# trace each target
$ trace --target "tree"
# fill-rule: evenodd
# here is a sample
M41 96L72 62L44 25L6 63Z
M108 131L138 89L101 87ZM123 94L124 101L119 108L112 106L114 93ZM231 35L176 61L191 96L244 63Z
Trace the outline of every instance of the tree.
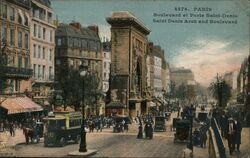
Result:
M176 93L176 97L181 100L183 101L187 101L188 104L193 103L196 96L195 85L191 85L184 83L183 83L177 88Z
M231 96L231 88L222 77L217 75L216 80L210 83L210 85L208 89L209 89L210 93L214 99L215 98L218 102L218 106L221 107L225 107L227 104Z
M8 58L5 52L7 45L6 43L1 41L0 57L0 94L4 93L6 89L10 86L7 82L6 78L2 77L4 76L3 68L9 64L7 64L8 62Z
M65 109L67 105L71 105L74 106L75 110L79 110L80 106L81 108L81 103L84 98L84 105L88 105L92 106L95 105L96 110L97 108L97 101L102 97L102 93L101 93L99 80L96 74L94 73L87 73L84 77L80 76L79 70L78 70L71 68L65 68L63 71L62 70L58 79L57 88L55 89L59 89L62 97L63 99L64 107Z

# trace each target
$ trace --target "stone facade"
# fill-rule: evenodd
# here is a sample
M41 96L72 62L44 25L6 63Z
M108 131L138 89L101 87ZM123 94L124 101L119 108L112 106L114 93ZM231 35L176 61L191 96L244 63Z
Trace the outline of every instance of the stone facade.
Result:
M135 16L128 12L122 11L120 12L113 12L112 17L106 18L107 22L111 25L111 83L111 102L120 102L126 106L123 109L122 114L133 116L139 115L147 112L146 87L147 82L146 77L146 60L147 42L148 44L147 36L150 32L150 30L144 26L144 24L138 20Z
M0 68L0 94L10 94L27 92L31 92L31 86L30 79L32 75L32 72L30 58L30 27L31 23L30 12L30 0L1 0L0 7L0 14L1 12L0 18L1 32L0 36L1 42L0 44L1 48L1 53L2 57L6 57L4 63Z
M53 11L48 0L31 0L31 13L32 17L31 24L31 49L30 47L31 53L31 63L33 70L33 76L32 91L34 95L34 99L43 103L44 104L48 104L48 96L51 90L51 87L54 80L54 61L55 41L54 39L55 35L55 31L56 27L52 23L52 17Z

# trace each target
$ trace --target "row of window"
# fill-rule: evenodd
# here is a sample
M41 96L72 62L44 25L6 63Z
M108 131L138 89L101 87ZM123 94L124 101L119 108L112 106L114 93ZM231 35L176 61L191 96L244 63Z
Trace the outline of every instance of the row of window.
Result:
M42 47L39 45L34 44L33 47L33 58L45 59L46 57L46 48L44 47ZM52 49L48 49L48 57L49 61L52 61ZM41 48L42 50L42 57L41 54Z
M53 42L53 32L52 30L48 31L49 36L48 34L47 36L47 32L46 28L43 27L39 25L35 24L33 26L33 36L38 38L41 39L51 42ZM49 39L47 37L48 35Z
M38 64L39 65L33 64L33 77L39 79L44 79L47 77L45 76L46 70L46 65L42 65ZM48 75L49 79L52 79L53 74L52 73L52 66L49 66L49 73Z
M45 19L48 23L52 23L52 13L45 10L41 8L32 8L32 11L33 17L39 18L41 20L45 21Z
M20 56L22 55L18 55L17 59L16 56L10 56L12 55L8 56L7 61L8 66L14 67L18 66L16 67L21 68L28 68L29 66L29 58L25 56L26 57ZM17 60L17 65L16 64L16 58Z
M2 18L6 19L10 19L9 20L14 22L16 18L15 17L15 8L10 6L11 7L7 7L6 3L5 5L4 3L1 7L1 12ZM18 19L17 17L17 22L20 24L27 26L28 26L28 18L25 14L21 16L20 13L17 13Z
M58 36L57 41L57 46L68 45L70 47L77 47L85 49L89 49L97 51L100 50L100 42L97 41L84 39L72 37L64 38L59 38Z
M7 29L7 28L6 24L2 24L1 35L1 39L5 44L6 42L10 44L10 46L16 46L19 48L22 48L29 49L29 34L27 32L23 33L23 32L19 30L17 31L16 30L14 27L10 27L10 29ZM15 38L16 34L16 31L17 33L18 38L17 41L17 46L16 44ZM24 36L24 40L23 38Z

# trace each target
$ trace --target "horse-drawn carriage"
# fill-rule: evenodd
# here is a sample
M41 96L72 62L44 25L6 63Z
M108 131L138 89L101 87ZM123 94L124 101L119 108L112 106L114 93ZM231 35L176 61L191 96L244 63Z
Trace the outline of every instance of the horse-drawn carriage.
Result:
M178 141L184 142L188 142L189 141L190 129L190 121L188 120L180 120L176 121L176 131L174 137L174 143Z
M112 119L114 119L113 132L117 133L118 131L118 133L123 131L124 130L128 130L128 124L131 124L132 121L131 120L128 116L122 115L117 115Z
M32 143L38 143L43 136L43 122L28 122L30 123L25 123L23 126L23 134L25 135L26 143L27 144L29 143L29 139Z

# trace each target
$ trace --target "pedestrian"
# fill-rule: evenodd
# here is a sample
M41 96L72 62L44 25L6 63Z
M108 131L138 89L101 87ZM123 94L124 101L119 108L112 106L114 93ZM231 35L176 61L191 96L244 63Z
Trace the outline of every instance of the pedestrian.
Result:
M228 141L228 146L230 154L231 156L233 152L233 148L235 137L234 139L235 131L236 127L235 126L234 120L231 118L228 119L228 124L226 128L227 137L226 135L226 137Z
M237 152L240 152L241 136L242 126L240 121L238 118L236 122L235 120L236 127L235 134L235 143L237 146Z
M207 131L204 127L202 130L201 138L202 142L201 147L203 147L201 148L206 147L207 137Z
M224 113L223 115L222 113L221 119L220 117L220 122L221 134L222 138L225 138L225 130L227 123L227 118Z
M128 123L126 121L124 125L124 129L127 133L128 131Z
M126 123L124 119L123 119L121 123L121 131L123 132L124 131L124 127L125 123Z
M137 139L142 139L143 138L143 134L142 129L143 131L142 127L143 129L142 124L143 123L139 123L139 129L138 127L139 131L137 137Z
M13 134L14 129L12 128L14 128L12 122L10 122L9 125L9 131L11 136L14 136L14 132Z
M148 133L149 129L148 131L148 123L146 123L144 127L145 137L146 138L148 138L149 134Z

